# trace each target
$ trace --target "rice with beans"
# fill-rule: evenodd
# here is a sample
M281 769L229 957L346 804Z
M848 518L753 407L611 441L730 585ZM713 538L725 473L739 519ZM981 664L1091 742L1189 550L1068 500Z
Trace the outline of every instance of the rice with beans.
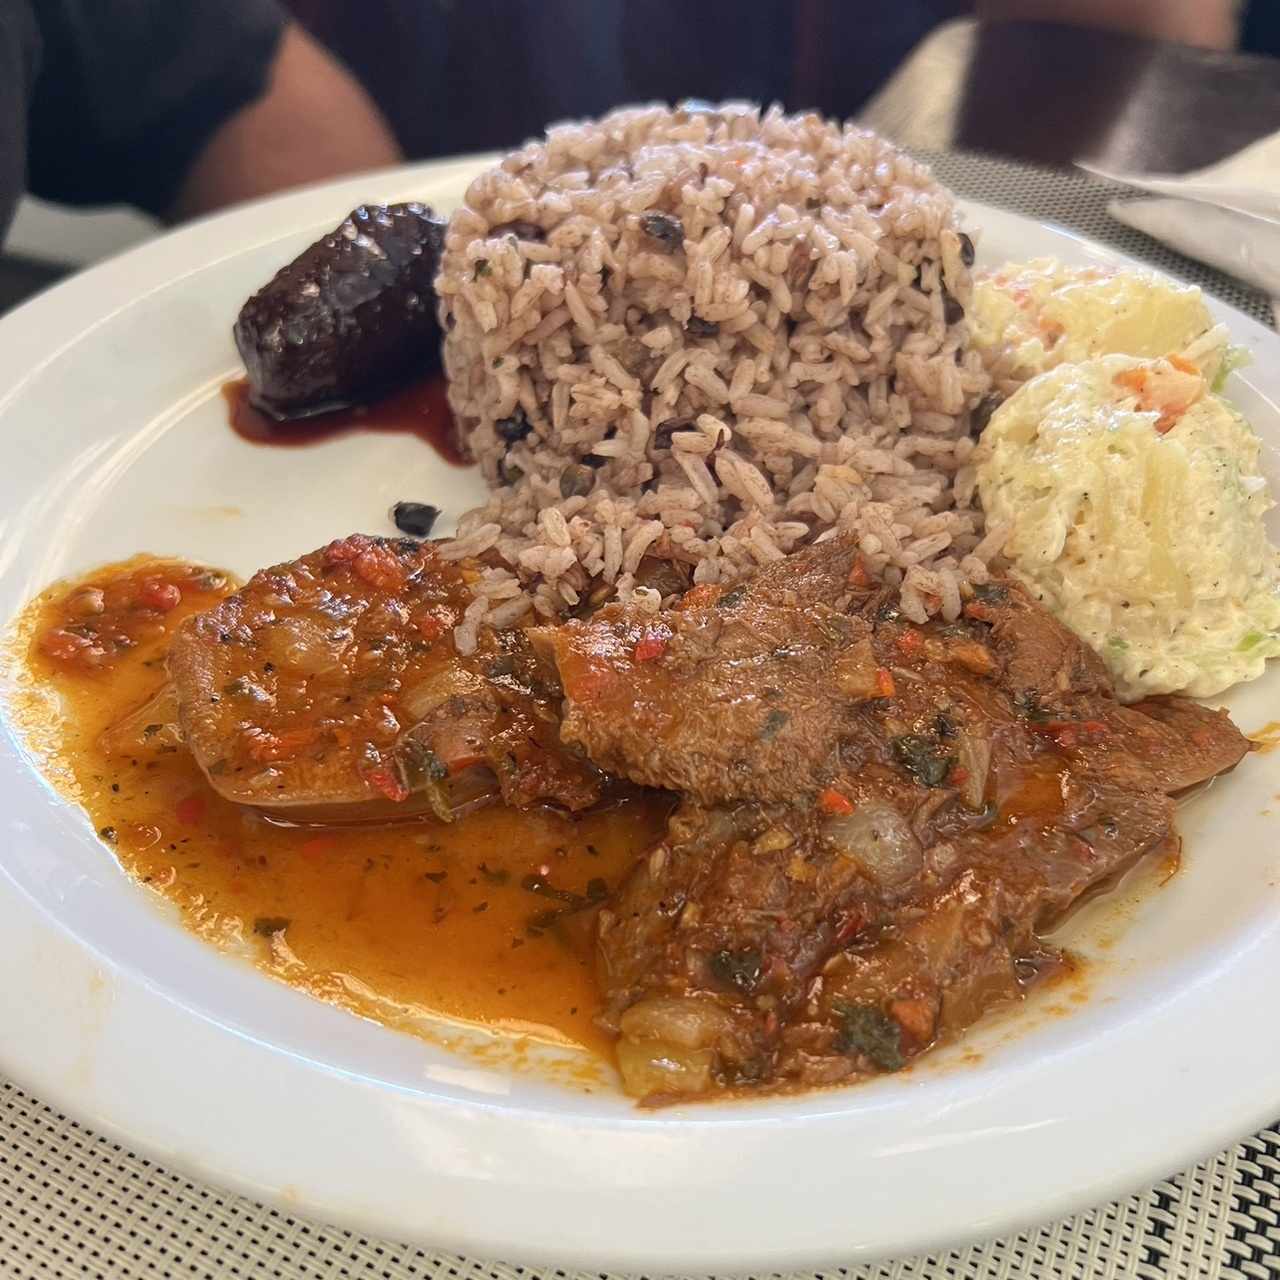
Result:
M974 248L959 228L951 198L923 167L869 131L742 104L707 107L621 109L599 121L559 125L475 180L450 224L438 280L450 399L460 436L492 489L488 503L464 516L447 555L480 555L487 564L457 638L465 650L482 624L505 625L616 597L656 608L684 583L726 583L836 529L856 532L868 572L898 586L907 616L957 616L965 583L982 581L1002 533L985 530L975 499L969 414L990 385L964 325Z

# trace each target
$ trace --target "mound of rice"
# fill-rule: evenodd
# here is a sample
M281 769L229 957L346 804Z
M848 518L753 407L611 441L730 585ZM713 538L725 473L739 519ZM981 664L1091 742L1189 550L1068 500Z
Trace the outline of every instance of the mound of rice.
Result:
M975 493L968 418L990 383L965 331L973 245L959 230L952 200L924 168L869 131L742 104L622 109L597 122L561 125L475 180L450 224L438 282L450 400L461 438L493 489L487 505L464 516L449 555L484 555L488 565L457 639L467 648L481 624L510 625L532 610L547 618L613 596L657 607L680 583L671 561L696 583L725 582L839 528L856 532L869 570L900 586L904 611L913 618L959 613L963 583L983 581L999 531L985 535Z

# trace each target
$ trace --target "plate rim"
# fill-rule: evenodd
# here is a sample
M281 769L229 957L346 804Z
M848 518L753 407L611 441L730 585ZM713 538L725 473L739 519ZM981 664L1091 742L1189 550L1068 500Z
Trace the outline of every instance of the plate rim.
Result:
M122 1066L127 1045L90 1043L83 1015L105 989L111 1026L162 1025L207 1077L221 1070L242 1089L262 1062L243 1034L161 994L139 973L87 948L0 866L0 963L12 964L48 951L61 966L41 990L52 1003L44 1019L15 1007L14 993L0 989L0 1010L48 1042L24 1056L9 1051L17 1037L0 1039L0 1064L9 1076L70 1115L83 1114L94 1129L193 1177L275 1205L288 1214L309 1214L353 1228L468 1253L552 1264L653 1272L791 1269L925 1251L1026 1226L1114 1196L1170 1171L1170 1155L1186 1163L1273 1119L1275 1100L1223 1109L1216 1125L1199 1125L1196 1140L1153 1147L1074 1189L1063 1187L1019 1208L994 1209L991 1197L956 1206L906 1237L889 1219L852 1241L835 1215L825 1234L806 1247L770 1235L767 1224L749 1213L734 1224L745 1235L741 1245L696 1238L699 1213L685 1208L680 1242L617 1240L617 1227L637 1221L634 1187L598 1185L597 1220L572 1235L536 1219L545 1201L502 1224L482 1205L466 1223L414 1219L409 1198L392 1205L358 1203L340 1189L299 1199L281 1159L245 1161L238 1121L230 1119L218 1151L196 1151L190 1126L148 1112L119 1094L119 1082L79 1090L65 1062L81 1052L100 1057L109 1074ZM445 1129L462 1130L479 1148L442 1173L439 1150L401 1158L424 1192L450 1178L477 1197L504 1196L503 1209L529 1189L526 1175L497 1177L482 1153L513 1150L504 1128L514 1114L526 1122L526 1140L605 1182L630 1143L655 1170L676 1154L700 1164L703 1183L764 1154L792 1174L799 1150L777 1153L772 1137L781 1123L814 1158L856 1132L864 1112L902 1110L905 1100L842 1109L838 1093L817 1095L812 1108L765 1105L704 1118L687 1111L663 1121L609 1113L592 1124L558 1124L559 1111L514 1110L438 1094L394 1097L383 1127L389 1145L416 1125L439 1140ZM122 309L196 271L324 223L378 189L385 199L460 181L491 158L462 157L370 173L272 197L170 232L61 283L0 320L0 419L30 379ZM294 1061L274 1048L276 1104L318 1111L364 1084L329 1064ZM974 201L958 201L966 213L1050 230L1111 261L1133 263L1126 255L1063 227ZM1215 309L1229 311L1233 334L1280 353L1280 336L1205 291ZM1280 1025L1250 1042L1249 1061L1266 1069L1280 1049ZM999 1074L1025 1094L1041 1066L1015 1057ZM0 777L23 764L7 731L0 743ZM643 1189L650 1209L679 1194L679 1185L651 1183ZM688 1135L714 1140L726 1150L690 1158ZM1028 1139L1011 1132L1000 1139L1013 1168ZM731 1195L704 1212L706 1220L730 1222ZM171 1106L180 1095L156 1079L153 1096ZM1168 1023L1185 993L1174 993L1159 1016ZM935 1150L904 1163L924 1172ZM64 321L82 310L90 319L71 330ZM611 1150L584 1153L592 1137ZM823 1205L833 1216L840 1202L828 1193ZM1151 1089L1151 1099L1173 1088L1167 1080ZM755 1180L751 1194L758 1196L769 1180ZM1205 1070L1203 1045L1191 1058ZM871 1099L874 1086L863 1085L857 1096ZM947 1187L948 1169L930 1185ZM962 1089L952 1105L971 1105Z

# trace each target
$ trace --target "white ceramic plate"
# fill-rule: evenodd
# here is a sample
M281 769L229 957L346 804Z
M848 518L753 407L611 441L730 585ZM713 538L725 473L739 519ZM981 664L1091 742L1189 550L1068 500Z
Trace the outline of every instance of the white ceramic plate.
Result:
M1036 1010L993 1022L903 1074L854 1088L783 1099L639 1112L611 1090L580 1094L551 1080L450 1053L311 1001L190 938L121 873L82 815L51 792L8 733L0 735L0 1067L46 1100L174 1167L290 1209L374 1232L494 1257L655 1273L785 1269L913 1251L999 1232L1095 1203L1176 1169L1270 1120L1280 1111L1280 1028L1273 993L1280 962L1279 756L1257 754L1184 810L1185 868L1170 884L1125 905L1096 908L1071 926L1080 945L1097 950L1084 1003L1068 1018ZM244 573L356 529L382 530L392 500L431 499L455 514L481 492L475 476L447 469L413 438L357 436L305 450L254 450L227 430L217 387L237 366L229 329L242 299L359 200L421 198L451 208L475 162L455 162L375 175L269 201L182 229L76 278L0 321L0 620L56 577L141 550L190 556ZM1215 303L1255 361L1231 391L1265 438L1272 484L1280 483L1280 338ZM984 262L1052 253L1072 261L1115 256L1058 230L976 206ZM1251 732L1279 713L1280 669L1229 699L1238 723Z

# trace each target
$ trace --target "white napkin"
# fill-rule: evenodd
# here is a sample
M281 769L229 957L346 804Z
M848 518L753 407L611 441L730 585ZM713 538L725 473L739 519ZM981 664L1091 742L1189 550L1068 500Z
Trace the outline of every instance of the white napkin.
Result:
M1158 194L1161 199L1111 202L1109 212L1119 220L1170 245L1176 249L1233 275L1271 295L1280 323L1280 137L1280 132L1261 140L1213 166L1181 175L1126 174L1083 162L1079 166L1099 176Z

